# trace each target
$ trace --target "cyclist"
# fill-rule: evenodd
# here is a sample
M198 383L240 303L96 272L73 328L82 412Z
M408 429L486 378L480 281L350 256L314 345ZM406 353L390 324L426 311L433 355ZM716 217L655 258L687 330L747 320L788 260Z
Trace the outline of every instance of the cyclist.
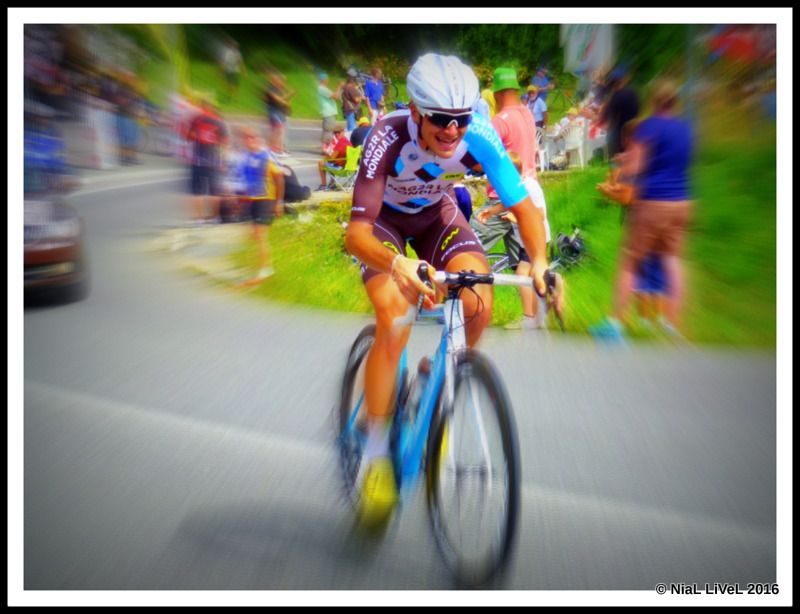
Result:
M410 326L395 327L394 320L404 315L422 292L429 308L435 292L420 281L416 271L423 260L434 269L489 271L487 260L474 233L456 205L452 189L470 168L485 173L499 194L500 200L516 214L522 239L532 261L532 273L538 292L545 294L543 275L547 267L545 235L542 214L534 205L496 132L486 119L470 111L480 94L478 81L472 70L455 57L429 53L419 58L408 73L407 88L411 102L408 109L391 112L374 125L367 140L355 184L351 217L345 240L347 250L362 262L362 279L376 314L376 337L366 362L365 386L367 442L363 462L365 469L360 501L360 515L366 523L386 521L397 501L397 490L389 447L389 434L397 365L410 333ZM485 285L463 295L467 343L474 347L491 317L492 293ZM421 260L405 256L407 239Z

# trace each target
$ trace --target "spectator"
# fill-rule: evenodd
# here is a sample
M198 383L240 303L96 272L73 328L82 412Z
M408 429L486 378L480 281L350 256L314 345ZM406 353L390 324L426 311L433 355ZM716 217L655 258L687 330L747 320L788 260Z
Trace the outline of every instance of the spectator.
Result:
M570 107L565 115L556 126L556 131L553 138L558 154L566 156L568 153L566 149L568 138L573 130L578 130L580 134L586 134L583 132L587 120L581 116L576 107ZM569 161L570 165L573 162Z
M136 89L135 76L127 70L122 70L116 85L114 99L117 109L119 153L119 159L122 164L138 164L137 152L139 140L139 125L138 121L143 111L142 101Z
M333 129L336 124L336 118L338 111L336 102L339 98L344 87L341 83L335 91L331 91L328 86L328 75L324 72L318 74L319 83L317 92L320 111L322 118L322 134L323 154L325 145L330 142L333 136Z
M548 70L545 66L540 66L535 74L531 79L530 85L535 86L539 93L540 98L545 102L550 91L555 88L555 84Z
M640 108L638 96L633 88L629 87L630 76L624 68L616 68L609 76L608 83L610 94L600 114L599 123L607 128L607 152L610 159L623 150L622 145L622 131L626 123L636 118L639 113Z
M362 146L366 139L371 129L370 120L365 116L358 120L356 129L351 134L349 139L353 147Z
M347 70L347 78L341 94L342 100L343 113L346 124L346 130L349 135L356 129L357 119L361 112L361 106L364 99L364 93L356 80L357 72L353 67Z
M226 39L222 46L220 54L220 64L226 84L225 88L226 100L236 100L238 96L238 91L240 79L243 72L246 76L246 68L237 41L230 37L226 37Z
M219 171L222 165L220 150L227 140L227 130L209 95L202 97L200 111L192 120L188 128L187 139L193 146L192 151L190 189L195 211L195 223L203 223L218 218L219 203L222 190L219 179ZM204 205L207 196L211 202L213 211L212 216L205 216Z
M639 315L645 325L650 329L654 323L665 325L663 317L667 286L661 257L655 253L649 253L641 262L636 272L636 277L633 288L633 292L637 300Z
M221 184L221 190L223 194L220 204L220 221L241 221L244 216L246 189L244 171L246 151L244 147L246 127L237 127L232 132L231 137L223 148L223 162L222 166L224 174Z
M534 117L536 127L544 129L546 128L548 117L547 107L546 103L542 97L542 92L535 86L529 86L528 89L529 94L528 97L527 105Z
M283 214L284 183L284 173L280 166L273 158L268 149L264 148L255 130L248 127L242 131L244 143L243 176L250 216L253 222L253 238L258 245L259 257L259 268L255 277L244 282L245 286L256 284L273 275L272 255L269 240L269 227L275 219Z
M296 93L287 87L285 77L275 69L267 68L265 72L266 80L266 86L264 92L264 100L270 128L269 145L273 155L280 157L285 157L290 154L285 148L285 128L291 109L291 100Z
M344 127L340 124L333 126L333 136L323 148L323 152L324 158L318 162L318 168L320 176L320 184L317 190L326 190L328 185L326 169L330 166L339 169L345 167L347 156L347 148L351 146L351 143L344 134Z
M366 81L365 88L365 92L368 108L371 115L371 119L373 124L385 113L384 88L382 77L382 72L380 68L374 67L371 72L371 78Z
M514 69L501 67L496 69L493 80L494 95L497 102L497 113L492 119L492 124L520 173L522 181L539 213L543 216L546 239L549 242L549 229L546 216L546 204L543 192L537 180L536 167L536 128L531 114L526 106L520 101L519 86ZM498 213L505 214L507 227L504 241L520 246L522 242L513 216L506 210L494 188L490 184L486 192L489 197L489 205L477 213L478 222L485 223ZM544 324L544 310L543 301L537 301L532 288L519 288L523 311L522 319L509 325L513 329L526 329L542 328ZM517 275L530 275L532 268L524 249L519 249L519 262L516 267Z
M636 126L622 172L636 178L636 196L626 217L624 245L617 282L614 313L590 331L600 337L621 338L622 324L638 266L651 251L660 255L667 280L666 320L662 326L665 332L679 336L679 319L684 290L683 269L680 261L686 227L691 216L692 206L690 199L689 168L693 152L693 135L690 123L677 115L678 89L675 82L663 78L655 83L652 95L653 114Z
M493 117L496 111L496 102L494 97L493 86L493 77L489 76L486 80L484 89L481 92L481 97L486 103L489 109L489 118Z
M65 159L65 146L62 136L52 121L55 115L54 109L32 100L26 100L24 107L24 194L67 190L77 185L77 180L70 171Z

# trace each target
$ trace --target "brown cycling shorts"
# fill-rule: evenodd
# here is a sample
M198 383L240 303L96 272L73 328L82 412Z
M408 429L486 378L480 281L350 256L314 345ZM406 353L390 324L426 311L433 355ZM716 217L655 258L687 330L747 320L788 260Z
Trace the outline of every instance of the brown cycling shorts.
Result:
M457 206L450 198L446 197L438 203L430 206L415 214L402 213L384 205L373 225L373 235L377 238L390 250L405 255L407 242L413 249L419 259L427 262L438 270L444 270L448 262L456 255L467 252L477 252L483 254L484 250L470 226ZM361 270L363 282L367 281L382 272L362 265Z
M626 255L638 262L651 252L669 256L675 256L681 254L687 227L691 217L692 206L690 201L652 201L636 200L629 208L626 223L626 236L624 246Z

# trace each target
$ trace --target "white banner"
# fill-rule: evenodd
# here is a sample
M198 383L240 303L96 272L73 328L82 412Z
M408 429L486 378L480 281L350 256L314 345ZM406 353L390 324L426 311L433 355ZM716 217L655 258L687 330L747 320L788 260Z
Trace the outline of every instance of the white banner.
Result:
M615 60L614 37L614 26L610 24L562 24L560 31L560 43L565 50L564 70L573 72L580 67L590 72L599 69L607 70L611 68Z

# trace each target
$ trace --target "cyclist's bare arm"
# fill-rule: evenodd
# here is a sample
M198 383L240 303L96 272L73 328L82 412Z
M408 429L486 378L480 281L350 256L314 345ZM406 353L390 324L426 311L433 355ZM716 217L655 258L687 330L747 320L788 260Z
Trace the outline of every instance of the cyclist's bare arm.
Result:
M420 293L430 297L434 297L434 291L423 283L419 278L417 271L420 261L399 255L385 247L373 234L373 225L365 221L351 221L348 225L345 240L345 246L349 253L356 257L364 264L369 267L392 275L400 290L410 304L415 304Z

